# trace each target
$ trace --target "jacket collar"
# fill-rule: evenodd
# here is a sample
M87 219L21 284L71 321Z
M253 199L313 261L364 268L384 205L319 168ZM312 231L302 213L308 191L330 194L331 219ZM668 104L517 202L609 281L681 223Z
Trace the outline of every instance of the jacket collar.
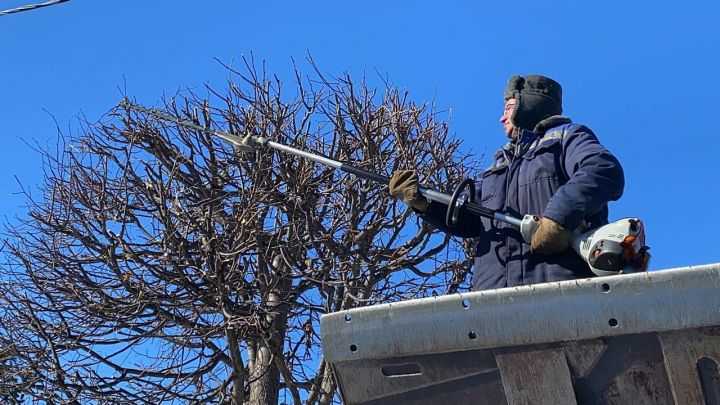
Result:
M558 126L573 122L569 117L559 115L555 115L547 118L541 121L535 126L534 131L530 131L525 129L521 129L517 138L508 142L494 154L493 158L495 162L490 168L496 168L508 163L516 156L522 156L540 139L541 139L548 130Z
M573 121L568 117L560 115L555 115L547 118L539 122L534 128L533 132L540 134L544 134L546 132L550 129L564 124L570 123Z

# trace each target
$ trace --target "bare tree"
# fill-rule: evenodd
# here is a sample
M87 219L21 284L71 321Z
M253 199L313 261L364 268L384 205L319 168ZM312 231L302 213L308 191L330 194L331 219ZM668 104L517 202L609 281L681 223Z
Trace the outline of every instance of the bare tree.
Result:
M458 244L424 224L407 207L389 197L386 188L261 146L250 152L240 152L207 133L182 127L118 106L97 123L82 125L82 135L67 139L59 153L41 149L46 177L38 197L28 195L28 216L7 226L1 296L4 301L0 337L22 343L2 346L1 353L9 359L4 385L48 403L159 403L175 401L194 403L268 404L281 402L326 404L334 401L336 386L319 348L318 321L320 314L371 304L424 296L433 291L455 291L466 287L469 263ZM396 169L418 167L425 183L443 191L466 175L458 145L431 104L414 104L406 93L383 81L380 92L347 76L327 78L315 70L310 78L297 73L290 97L285 94L281 81L247 61L242 72L235 71L226 92L209 89L206 97L184 92L162 103L165 114L241 135L251 134L355 164L386 176ZM26 374L12 373L21 365Z

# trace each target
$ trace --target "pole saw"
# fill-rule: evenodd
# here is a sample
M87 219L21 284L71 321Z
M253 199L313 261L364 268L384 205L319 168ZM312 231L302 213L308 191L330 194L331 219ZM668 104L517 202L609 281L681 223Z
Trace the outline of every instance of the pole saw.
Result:
M641 272L647 270L650 258L649 247L645 245L645 229L642 221L637 218L624 218L589 231L575 235L571 243L572 247L587 263L594 274L601 276ZM150 109L131 103L128 99L124 99L119 106L148 114L154 117L216 136L232 144L241 150L248 151L255 150L250 144L261 145L327 166L384 185L389 185L390 177L371 172L358 167L272 141L264 137L251 135L241 136L222 131L210 129L186 120L181 120L162 113L154 109ZM475 215L517 226L525 243L530 244L532 236L539 225L540 216L531 214L518 218L503 212L484 207L474 201L475 191L475 181L467 178L457 186L451 196L420 185L418 192L430 201L434 201L447 205L446 223L449 228L457 223L460 214L463 210Z

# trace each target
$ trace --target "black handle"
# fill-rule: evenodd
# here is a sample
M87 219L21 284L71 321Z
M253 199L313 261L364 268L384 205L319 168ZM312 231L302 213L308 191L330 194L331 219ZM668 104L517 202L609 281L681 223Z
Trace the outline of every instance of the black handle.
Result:
M390 181L390 177L385 176L381 175L343 163L339 167L342 171L358 176L358 177L374 181L385 185L389 185Z
M458 185L455 190L448 205L446 216L446 225L450 227L454 226L458 221L460 208L467 203L474 203L474 199L476 191L474 179L467 178ZM469 198L458 205L458 199L466 187L470 189Z

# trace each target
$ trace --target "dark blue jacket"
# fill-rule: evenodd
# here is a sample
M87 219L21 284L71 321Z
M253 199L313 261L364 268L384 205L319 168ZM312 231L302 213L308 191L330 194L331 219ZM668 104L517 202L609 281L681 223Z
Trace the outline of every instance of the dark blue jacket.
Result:
M567 229L581 232L608 223L607 201L620 199L624 186L623 170L617 159L601 145L591 130L585 126L569 123L549 129L545 134L522 130L516 142L511 142L496 153L494 164L482 173L477 185L475 201L490 209L504 211L517 217L527 214L539 214L552 219ZM480 290L589 277L593 276L588 266L571 248L557 254L547 255L531 254L529 245L524 243L517 227L485 218L481 219L465 213L454 227L449 228L444 224L447 205L432 201L423 218L442 230L461 237L480 237L476 248L473 281L473 290Z

